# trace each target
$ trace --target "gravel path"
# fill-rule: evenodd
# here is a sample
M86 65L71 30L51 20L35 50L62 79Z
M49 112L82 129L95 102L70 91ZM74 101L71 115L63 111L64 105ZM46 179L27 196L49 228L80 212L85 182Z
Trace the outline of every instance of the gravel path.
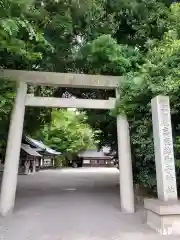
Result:
M138 210L138 212L132 215L125 215L120 212L119 193L117 185L119 177L119 173L117 169L99 168L75 169L53 170L44 171L28 176L18 176L18 185L15 209L13 215L5 218L0 218L0 240L134 240L137 236L138 240L150 239L155 240L166 239L170 240L179 239L174 237L162 237L149 229L144 223L144 215L142 210Z

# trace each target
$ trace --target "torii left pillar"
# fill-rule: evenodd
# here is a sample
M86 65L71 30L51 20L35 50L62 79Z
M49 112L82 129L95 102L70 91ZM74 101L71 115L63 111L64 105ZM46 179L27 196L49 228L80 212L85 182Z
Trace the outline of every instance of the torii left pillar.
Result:
M0 213L3 217L9 213L13 210L14 206L16 190L17 183L17 179L19 163L20 152L22 136L25 110L25 104L27 89L27 84L22 82L19 82L17 88L17 93L14 107L12 113L10 125L9 130L7 146L6 153L5 164L2 183L0 201Z

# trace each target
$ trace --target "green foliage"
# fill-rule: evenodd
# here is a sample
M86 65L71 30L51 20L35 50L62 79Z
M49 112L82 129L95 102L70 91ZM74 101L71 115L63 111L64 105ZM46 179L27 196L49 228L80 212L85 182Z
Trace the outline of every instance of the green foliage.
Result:
M13 67L16 61L26 61L22 64L26 65L31 61L35 63L38 60L42 59L42 54L41 50L46 48L46 50L50 48L50 44L46 41L36 19L40 12L34 7L33 1L29 0L25 2L20 0L0 0L0 11L1 15L0 20L0 40L1 66L6 67Z
M15 0L1 0L0 3L0 68L31 69L36 68L38 63L42 60L43 51L50 52L53 50L51 46L44 37L44 33L38 24L38 18L40 14L39 10L35 8L34 1L28 0L29 1ZM8 129L10 115L15 94L15 89L13 83L4 82L1 78L0 91L0 152L4 155ZM32 116L34 116L34 111L31 116L29 111L27 118L32 120ZM26 122L25 120L25 126L30 126ZM38 123L37 119L35 119L34 123ZM43 116L38 117L42 120ZM32 123L33 129L34 127Z
M77 65L83 67L83 71L89 73L94 74L107 74L111 73L113 75L122 75L137 66L140 60L140 53L138 48L133 48L126 45L119 45L116 40L109 35L102 35L96 39L86 44L82 47L80 49L75 56L75 60L80 65Z
M51 0L44 0L42 6L38 0L36 5L39 7L42 16L41 21L46 23L44 27L44 31L47 39L51 43L55 50L52 54L48 54L44 61L42 61L41 65L43 69L60 72L77 71L74 68L73 51L81 46L82 43L88 41L86 40L94 39L102 34L109 34L115 32L117 26L115 22L114 15L106 11L106 6L104 0L71 1L67 0L61 0L57 1Z
M115 36L118 42L125 44L136 46L136 45L140 46L144 48L149 41L156 39L161 39L163 35L167 28L167 24L168 20L169 12L168 6L163 1L151 0L148 1L144 0L110 0L108 2L108 10L114 13L115 17L118 22L118 27Z
M180 60L180 41L176 32L176 28L174 31L170 30L165 34L163 39L156 44L153 48L149 50L146 56L145 63L140 67L139 71L129 73L119 88L120 95L120 99L117 103L117 112L123 114L127 114L130 123L131 135L131 139L133 150L133 154L137 180L144 184L152 187L155 186L154 150L152 135L152 128L150 100L157 95L168 95L170 98L174 142L179 139L179 120L180 103L179 105L180 96L179 92L180 86L180 80L179 82L180 74L179 66ZM177 143L175 146L176 159L178 157L179 151L179 147ZM179 5L175 6L179 8Z
M4 68L66 72L73 72L114 75L126 75L119 90L121 95L114 113L126 113L131 127L131 137L134 165L135 180L149 186L155 186L154 154L153 149L150 103L151 98L158 94L166 94L170 96L172 107L172 116L176 158L179 159L179 140L175 141L180 136L179 117L179 65L180 29L179 25L180 15L180 4L171 4L171 0L110 0L106 1L102 0L73 1L65 0L46 0L42 1L36 0L0 0L0 68ZM87 111L88 122L94 129L102 131L93 134L87 123L78 118L85 115L74 116L72 112L60 111L53 111L52 115L50 109L36 109L28 108L26 112L25 127L25 132L34 136L40 135L45 138L47 143L61 151L75 152L93 144L91 140L95 138L100 140L100 145L110 145L117 150L116 127L115 118L106 111ZM4 151L11 108L14 97L14 86L10 83L1 82L0 89L0 148ZM77 97L88 98L105 98L114 97L114 93L109 91L73 89L69 90L40 87L35 88L31 86L28 91L40 96L53 96L60 97L66 90Z
M47 124L42 131L42 137L47 144L53 148L63 153L77 153L82 150L89 148L90 148L95 145L93 133L90 127L86 123L86 116L85 114L70 110L61 110L57 111L57 110L52 112L52 120L49 126Z
M131 70L137 70L139 66L142 62L142 55L138 47L134 48L130 46L117 44L119 43L109 35L102 35L96 39L87 43L78 50L75 55L76 65L80 72L83 71L87 73L94 74L121 75L125 74ZM117 150L117 140L116 119L110 115L108 111L97 110L91 111L87 111L88 117L88 123L95 129L100 129L101 133L97 136L100 140L100 145L108 145ZM92 92L88 91L88 94L83 94L88 98L101 98L107 99L110 97L115 97L114 93L106 91L104 92L100 91Z
M14 88L15 86L11 83L3 81L1 81L0 90L0 153L4 154L5 150L7 134L9 126L9 119L10 115L9 114L11 110L12 106L12 102L14 99Z
M59 156L55 158L55 168L58 168L67 167L68 164L67 163L65 156L61 155L63 156Z

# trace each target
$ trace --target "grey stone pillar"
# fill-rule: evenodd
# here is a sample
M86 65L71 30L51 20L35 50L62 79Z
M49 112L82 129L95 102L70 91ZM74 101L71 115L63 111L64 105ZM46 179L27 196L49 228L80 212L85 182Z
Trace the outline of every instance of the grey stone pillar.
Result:
M36 160L33 160L33 164L32 162L33 166L33 168L32 172L35 173L36 173Z
M147 211L147 217L146 221L149 226L160 233L162 235L180 235L180 202L178 201L177 192L176 179L174 157L173 144L171 122L169 96L158 96L153 98L151 102L152 110L152 115L153 131L154 141L155 157L156 171L157 185L158 199L144 199L144 206Z
M5 164L4 170L1 190L0 205L0 214L4 216L6 215L13 210L15 198L17 179L19 160L20 150L22 135L24 118L25 108L25 101L27 89L27 83L23 83L19 82L17 88L17 93L14 107L12 113L9 131L8 138L6 153Z
M154 138L155 157L156 169L157 186L158 194L158 198L163 201L177 200L177 190L176 181L175 166L174 159L173 142L172 137L171 118L170 111L169 96L158 96L153 98L151 103L152 107L153 134Z
M134 203L134 196L133 181L132 168L131 153L130 142L129 125L127 120L125 116L118 116L117 119L117 124L118 144L119 161L120 179L120 194L121 208L122 212L127 213L133 213L135 212Z

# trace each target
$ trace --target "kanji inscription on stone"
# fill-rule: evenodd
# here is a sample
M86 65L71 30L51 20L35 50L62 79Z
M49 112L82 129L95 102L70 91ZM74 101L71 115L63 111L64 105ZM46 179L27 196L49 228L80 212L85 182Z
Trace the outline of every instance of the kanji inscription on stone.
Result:
M165 201L172 200L177 200L177 191L176 180L175 169L174 156L173 145L172 134L171 119L170 112L169 97L165 96L158 96L153 99L151 103L152 109L153 130L154 140L155 154L156 170L157 180L158 196L161 200Z

